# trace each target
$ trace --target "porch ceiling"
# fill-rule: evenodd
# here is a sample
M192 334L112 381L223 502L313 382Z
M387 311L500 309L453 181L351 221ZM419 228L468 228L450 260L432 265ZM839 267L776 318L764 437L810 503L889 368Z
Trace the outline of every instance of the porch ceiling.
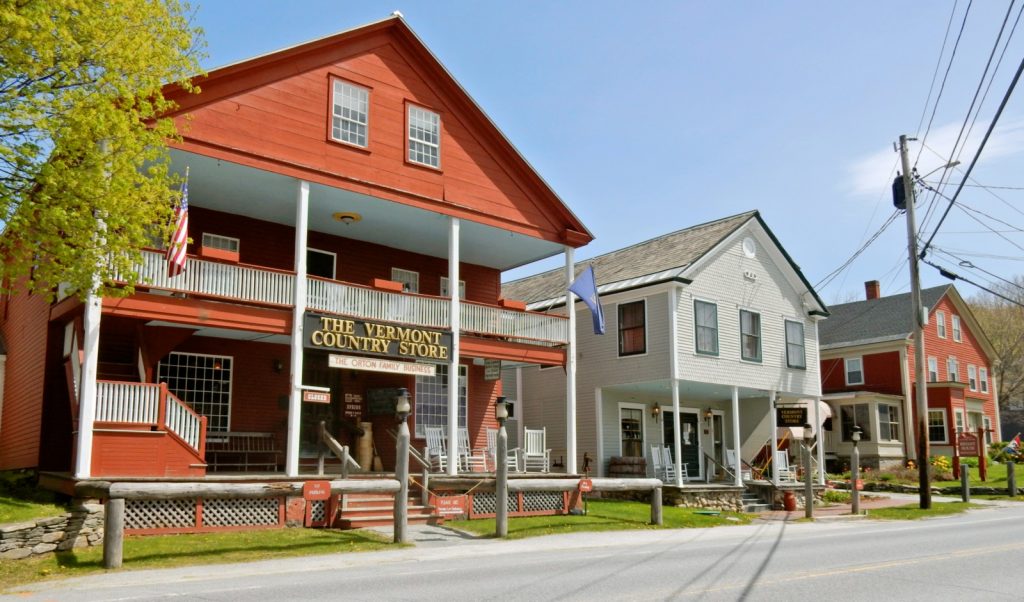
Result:
M448 257L448 219L445 215L350 191L311 183L309 198L309 228L316 231L440 258ZM289 177L180 150L171 149L171 170L182 174L189 167L189 202L197 206L290 226L295 226L296 178ZM504 271L561 253L565 249L558 244L462 219L460 226L460 252L462 261ZM350 224L340 223L331 217L335 212L357 212L363 220Z
M244 330L237 330L221 328L197 327L195 325L156 320L145 323L149 326L160 326L190 329L195 331L193 336L256 342L290 345L290 337L287 335L262 333Z
M682 380L678 384L680 398L688 401L709 402L731 400L732 394L731 386L694 381ZM639 399L646 398L662 400L671 397L671 383L669 379L630 383L603 387L608 391L614 391L626 396L635 396ZM739 387L739 399L754 398L763 398L767 397L767 390Z

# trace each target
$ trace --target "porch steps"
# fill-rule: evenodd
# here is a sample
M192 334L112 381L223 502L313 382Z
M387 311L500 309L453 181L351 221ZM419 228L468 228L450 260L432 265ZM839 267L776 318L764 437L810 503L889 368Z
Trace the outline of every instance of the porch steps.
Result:
M743 508L743 512L748 513L760 513L771 509L771 505L763 502L758 495L749 491L744 491L741 495L741 500Z
M393 496L384 496L368 494L347 494L342 497L342 506L333 527L341 529L353 529L376 526L390 526L394 524L393 505ZM440 525L444 522L443 516L435 513L433 506L424 506L419 504L418 494L414 499L411 495L408 505L408 524L417 524Z

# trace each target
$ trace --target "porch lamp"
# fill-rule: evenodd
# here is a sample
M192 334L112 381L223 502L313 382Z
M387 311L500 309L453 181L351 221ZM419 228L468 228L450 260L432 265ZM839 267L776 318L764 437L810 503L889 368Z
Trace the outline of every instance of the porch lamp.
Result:
M710 422L713 416L713 412L711 408L706 408L704 411L703 416L706 423L710 425Z
M505 396L500 396L496 398L495 405L495 417L500 425L504 425L506 420L508 419L508 411Z
M396 401L396 414L400 422L405 422L411 412L411 409L409 393L407 388L398 388L398 394L395 399Z
M660 417L661 411L660 405L656 402L655 402L652 408L652 417L656 420Z

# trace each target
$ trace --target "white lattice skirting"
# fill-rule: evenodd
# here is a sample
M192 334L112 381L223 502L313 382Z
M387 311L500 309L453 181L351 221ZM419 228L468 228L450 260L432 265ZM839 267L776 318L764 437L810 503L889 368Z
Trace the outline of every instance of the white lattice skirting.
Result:
M192 499L154 500L127 500L125 507L125 526L126 530L193 529L207 527L227 527L272 526L280 524L280 499L209 499L202 502L202 524L197 524L197 507L200 500ZM324 511L322 503L320 509L321 521Z

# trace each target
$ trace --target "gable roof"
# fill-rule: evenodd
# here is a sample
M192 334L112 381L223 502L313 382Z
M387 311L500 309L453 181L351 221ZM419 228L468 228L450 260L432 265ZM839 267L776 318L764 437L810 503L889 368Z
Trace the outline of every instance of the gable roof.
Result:
M830 319L819 324L818 331L819 344L823 348L901 340L909 338L913 331L913 321L911 309L911 295L910 292L896 295L830 306ZM921 290L922 305L932 310L953 286L947 284Z
M202 89L200 94L190 94L174 82L164 87L164 96L178 105L169 115L174 116L182 115L287 78L329 65L344 57L369 48L376 36L387 35L394 44L415 59L416 65L442 93L445 99L487 143L542 203L542 210L554 216L561 230L559 242L574 247L584 246L595 237L415 33L398 12L384 19L214 69L205 74L192 78L192 83Z
M752 220L756 220L772 240L824 312L825 307L799 269L761 218L759 212L754 210L683 229L584 261L578 262L575 266L577 273L592 265L599 282L598 290L601 295L673 280L688 282L686 272L730 235ZM536 306L551 307L566 303L564 298L566 287L564 269L557 269L502 284L502 296L509 299L523 300Z

